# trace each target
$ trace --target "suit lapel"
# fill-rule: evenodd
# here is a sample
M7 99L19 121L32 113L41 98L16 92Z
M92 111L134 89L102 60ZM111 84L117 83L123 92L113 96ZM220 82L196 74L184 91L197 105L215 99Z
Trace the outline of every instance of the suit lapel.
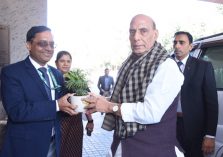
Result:
M184 84L187 84L190 80L193 75L195 67L195 62L193 62L193 60L191 56L190 55L186 63L186 65L184 71L185 81L184 79Z
M25 66L27 70L27 71L29 74L33 79L34 83L36 83L38 87L39 87L41 92L42 92L44 96L48 98L48 96L45 89L43 82L40 77L34 66L33 66L28 57L25 59Z

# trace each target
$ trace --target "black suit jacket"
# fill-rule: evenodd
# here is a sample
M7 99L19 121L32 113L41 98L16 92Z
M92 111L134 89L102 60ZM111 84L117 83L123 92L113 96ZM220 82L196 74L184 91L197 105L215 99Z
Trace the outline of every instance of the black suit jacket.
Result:
M203 138L204 135L209 135L216 136L216 131L218 119L218 103L217 96L216 85L213 67L211 63L201 60L189 56L184 70L184 74L185 78L184 83L181 89L181 103L185 128L185 132L189 140L197 137Z

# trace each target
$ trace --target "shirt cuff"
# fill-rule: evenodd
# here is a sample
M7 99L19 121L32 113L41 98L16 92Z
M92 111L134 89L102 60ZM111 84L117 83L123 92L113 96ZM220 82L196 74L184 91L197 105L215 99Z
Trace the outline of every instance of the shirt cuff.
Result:
M206 135L204 136L208 138L213 138L214 140L215 136L207 135Z

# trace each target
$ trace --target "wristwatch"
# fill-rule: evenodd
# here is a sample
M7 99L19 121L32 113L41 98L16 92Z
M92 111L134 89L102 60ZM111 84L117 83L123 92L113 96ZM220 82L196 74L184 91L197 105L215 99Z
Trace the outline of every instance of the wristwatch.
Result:
M118 110L119 108L119 106L116 102L112 108L112 110L115 114Z

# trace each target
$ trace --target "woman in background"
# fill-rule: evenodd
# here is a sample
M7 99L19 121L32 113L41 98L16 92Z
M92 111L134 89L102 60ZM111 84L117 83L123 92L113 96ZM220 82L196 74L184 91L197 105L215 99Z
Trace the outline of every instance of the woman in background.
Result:
M64 116L62 116L61 123L61 133L62 135L61 140L61 144L60 157L82 157L83 136L83 128L82 117L82 113L77 114L79 115L70 116L64 112ZM70 71L72 61L72 57L70 53L66 51L59 51L57 55L55 63L56 63L57 69L61 71L63 75L64 74ZM86 130L93 130L94 124L93 125L93 120L91 116L86 114L86 116L88 120L88 122L86 126Z

